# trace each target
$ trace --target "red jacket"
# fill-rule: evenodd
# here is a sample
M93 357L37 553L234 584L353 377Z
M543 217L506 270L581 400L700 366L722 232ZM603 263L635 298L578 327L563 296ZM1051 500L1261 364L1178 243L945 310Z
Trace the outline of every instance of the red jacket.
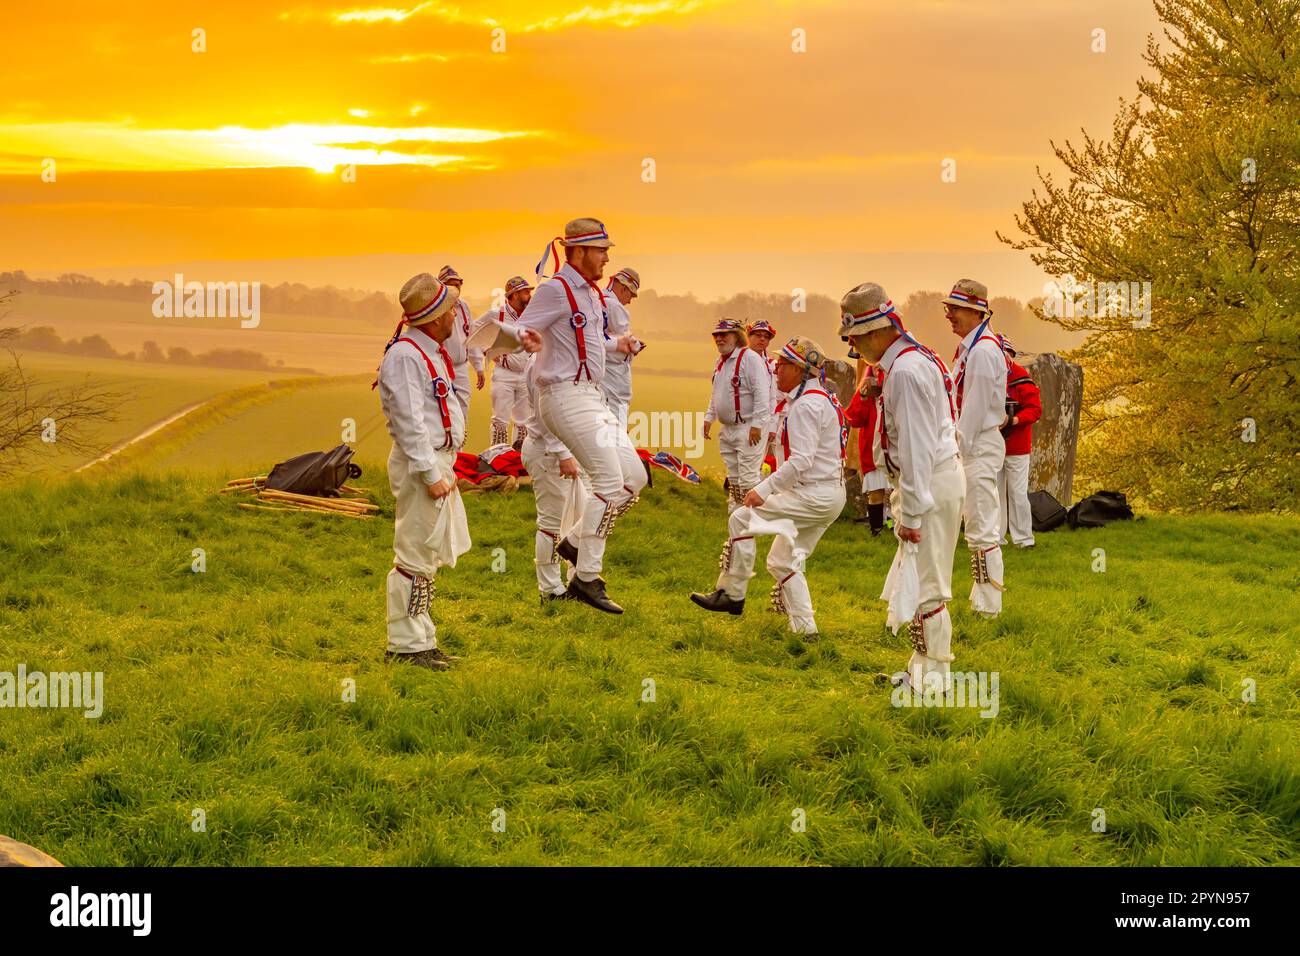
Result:
M1013 361L1008 374L1007 389L1008 400L1016 402L1019 406L1016 412L1017 423L1004 431L1007 456L1031 454L1032 438L1032 425L1041 418L1042 411L1040 391L1025 368Z
M860 471L864 475L876 469L873 457L873 441L878 425L878 403L876 399L863 399L859 391L855 390L851 403L845 411L845 419L848 424L858 429ZM884 371L876 366L874 373L878 381L883 385Z

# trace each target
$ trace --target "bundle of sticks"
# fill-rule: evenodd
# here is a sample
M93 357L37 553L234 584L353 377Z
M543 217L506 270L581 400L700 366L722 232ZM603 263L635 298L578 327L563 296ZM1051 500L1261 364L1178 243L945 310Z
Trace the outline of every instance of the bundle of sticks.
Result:
M331 514L357 518L370 518L379 512L379 506L364 497L369 490L344 484L340 490L346 497L326 498L266 488L266 475L231 480L218 493L252 493L258 503L239 503L240 508L253 510Z

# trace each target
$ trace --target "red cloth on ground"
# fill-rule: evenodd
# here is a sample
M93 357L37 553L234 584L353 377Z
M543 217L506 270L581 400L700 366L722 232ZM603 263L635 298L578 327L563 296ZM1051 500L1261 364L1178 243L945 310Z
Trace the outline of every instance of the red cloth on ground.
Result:
M1018 403L1019 407L1016 413L1017 423L1005 432L1006 455L1026 455L1032 452L1032 425L1041 418L1042 411L1040 391L1025 368L1012 361L1008 376L1007 391L1009 399Z

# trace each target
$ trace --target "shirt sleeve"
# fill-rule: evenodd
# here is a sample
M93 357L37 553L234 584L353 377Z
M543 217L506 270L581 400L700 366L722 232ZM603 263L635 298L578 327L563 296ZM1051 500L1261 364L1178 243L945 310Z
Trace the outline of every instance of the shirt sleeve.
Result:
M717 420L717 416L715 408L714 382L716 381L717 372L715 372L710 383L710 396L709 401L705 415L705 421L710 423Z
M936 450L930 438L915 427L908 427L908 423L928 422L933 416L934 397L924 378L914 369L899 369L892 382L894 397L894 420L902 424L897 429L897 446L890 451L896 458L900 472L899 483L901 518L902 526L911 529L920 528L922 517L932 511L935 505L930 486L935 463Z
M962 411L958 425L960 451L967 457L973 455L976 440L985 431L998 428L1005 416L1006 376L1006 365L999 350L990 345L981 346L977 345L968 353L964 375Z
M541 332L548 328L563 315L567 320L569 313L566 298L558 282L546 282L539 285L517 322L519 326Z
M1031 424L1041 419L1042 411L1041 394L1037 385L1031 382L1021 387L1018 398L1021 404L1016 413L1019 424Z
M813 464L823 423L821 418L822 410L835 414L829 402L800 401L793 404L787 414L786 427L791 456L753 489L763 498L792 488Z
M849 406L845 411L845 418L850 426L861 429L870 427L874 418L872 414L875 404L875 400L864 400L859 392L855 391Z
M771 409L770 378L766 364L758 354L752 351L746 351L746 358L751 368L748 374L750 381L749 389L753 403L753 418L751 426L766 430Z
M426 482L429 474L442 475L432 438L424 422L424 412L427 400L425 393L429 387L427 370L419 354L408 346L386 356L379 384L382 402L392 427L395 442L410 461L410 472L421 476Z

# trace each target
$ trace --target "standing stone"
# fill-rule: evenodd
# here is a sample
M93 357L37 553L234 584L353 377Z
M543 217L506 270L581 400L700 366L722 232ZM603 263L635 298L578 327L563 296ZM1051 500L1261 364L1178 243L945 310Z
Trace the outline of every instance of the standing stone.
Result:
M1043 409L1042 417L1033 427L1033 446L1030 466L1029 491L1046 490L1067 508L1072 504L1072 491L1083 391L1083 371L1081 366L1067 361L1054 353L1041 353L1028 357L1023 352L1016 360L1027 369L1040 391Z

